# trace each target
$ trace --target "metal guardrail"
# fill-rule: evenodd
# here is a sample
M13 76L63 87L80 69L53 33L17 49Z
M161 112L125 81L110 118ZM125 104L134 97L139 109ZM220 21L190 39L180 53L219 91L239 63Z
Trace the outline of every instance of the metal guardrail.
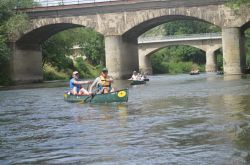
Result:
M47 7L60 6L73 5L88 4L92 4L106 2L142 2L142 1L146 2L155 1L160 1L158 0L32 0L34 1L33 4L25 7L19 7L21 6L17 4L16 7L18 9L32 8L39 7ZM229 0L215 0L214 1L218 2L222 2L231 1ZM162 1L171 1L169 0L159 0Z
M213 39L220 39L222 38L221 33L203 33L201 34L192 34L178 35L162 36L146 37L139 37L138 39L138 43L153 43L157 42L172 41L190 40L196 40Z
M116 0L36 0L36 2L37 2L43 6L53 6L68 5L77 4L90 3L103 2L118 1Z
M129 1L127 0L34 0L33 4L31 4L26 7L22 7L18 4L16 5L17 7L17 9L30 8L41 7L45 7L60 6L73 5L88 4L92 4L104 2L108 2L121 1Z

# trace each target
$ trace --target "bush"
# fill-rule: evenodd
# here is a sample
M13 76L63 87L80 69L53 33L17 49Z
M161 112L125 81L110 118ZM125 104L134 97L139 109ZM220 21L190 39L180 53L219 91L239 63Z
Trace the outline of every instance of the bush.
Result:
M157 65L153 65L153 69L154 73L159 74L167 73L172 74L185 73L189 73L192 69L197 68L201 71L204 70L204 66L201 66L201 67L196 64L194 64L191 62L176 62L170 61L172 62L161 62L161 63Z
M192 62L179 62L177 63L171 62L168 63L169 67L169 73L172 74L184 73L188 73L192 70L193 64Z
M61 72L58 71L53 67L47 64L45 64L43 70L44 68L44 74L43 72L44 78L44 80L68 80L69 78L68 74Z
M90 64L85 60L84 60L81 58L77 58L76 60L75 69L76 67L75 71L76 70L79 72L80 76L80 78L93 78L97 76L97 74L98 76L100 72L100 68L99 66L95 67Z

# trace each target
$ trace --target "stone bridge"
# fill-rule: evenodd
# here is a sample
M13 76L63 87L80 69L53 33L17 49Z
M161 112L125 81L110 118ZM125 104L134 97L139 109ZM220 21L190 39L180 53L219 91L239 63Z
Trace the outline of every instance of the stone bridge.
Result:
M139 68L142 72L152 74L153 71L152 68L150 60L150 55L151 55L157 51L165 47L173 45L185 45L195 47L202 50L207 53L206 54L206 72L213 72L217 71L217 64L215 55L215 51L222 47L222 38L220 33L210 33L206 34L197 34L185 35L163 36L155 37L139 38L138 43Z
M245 56L243 52L244 32L250 25L250 17L249 8L243 6L237 13L225 5L226 0L194 0L190 1L182 0L167 0L163 1L153 0L120 0L118 1L88 4L46 7L39 7L23 10L29 15L30 21L29 26L25 32L21 33L16 37L12 39L10 46L12 50L11 73L13 81L37 81L43 79L42 72L42 61L41 44L51 36L59 32L70 28L79 27L89 27L105 36L105 46L106 66L109 68L110 74L117 78L127 78L133 70L139 70L138 45L137 38L146 31L161 24L176 20L197 20L207 22L215 25L221 27L222 31L222 41L224 65L224 70L225 74L241 74L245 65Z

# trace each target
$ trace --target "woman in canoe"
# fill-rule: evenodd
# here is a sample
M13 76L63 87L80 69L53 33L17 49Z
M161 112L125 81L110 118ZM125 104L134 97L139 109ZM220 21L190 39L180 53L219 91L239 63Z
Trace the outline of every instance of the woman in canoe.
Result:
M74 71L72 75L72 79L70 81L70 93L72 93L74 95L90 95L90 94L87 90L82 87L83 84L89 84L92 82L90 81L80 81L79 79L79 75L78 71Z
M97 88L97 92L96 93L104 94L106 93L113 92L115 91L113 87L111 85L113 82L114 81L112 77L108 75L108 70L107 68L103 68L100 76L96 78L92 84L91 84L90 88L89 93L93 93L93 88L95 87Z

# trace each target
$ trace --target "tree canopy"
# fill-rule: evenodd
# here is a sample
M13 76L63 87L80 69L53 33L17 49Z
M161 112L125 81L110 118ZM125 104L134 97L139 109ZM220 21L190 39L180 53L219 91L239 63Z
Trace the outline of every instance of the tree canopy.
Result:
M10 57L9 55L10 51L8 48L7 43L10 39L15 38L18 33L24 31L27 26L28 22L27 19L28 19L26 14L17 11L16 9L18 5L24 7L28 7L32 5L34 3L33 0L1 0L0 3L0 69L1 67L0 74L0 84L10 83L9 82L10 80L8 72L9 72L8 63Z

